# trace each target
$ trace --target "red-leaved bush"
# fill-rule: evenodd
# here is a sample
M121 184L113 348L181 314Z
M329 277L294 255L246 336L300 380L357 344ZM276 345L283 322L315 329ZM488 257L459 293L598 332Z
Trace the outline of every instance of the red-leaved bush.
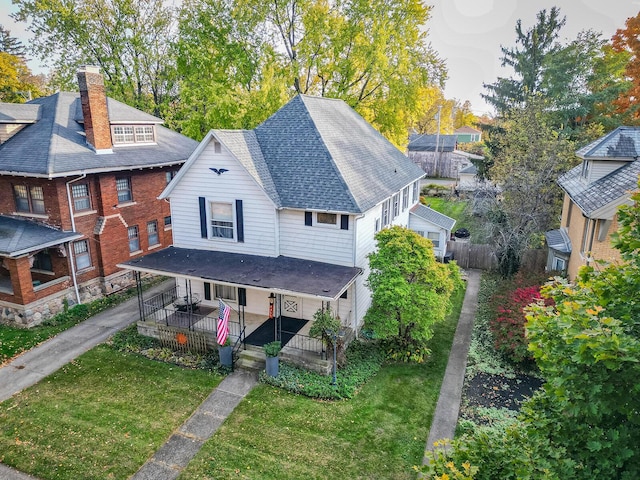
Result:
M500 292L493 295L492 300L494 311L489 326L493 335L495 348L516 363L532 360L527 348L527 341L524 327L526 320L524 312L525 307L541 298L540 293L540 284L545 282L541 277L534 285L528 283L535 280L517 274L512 283ZM546 300L546 304L552 300Z

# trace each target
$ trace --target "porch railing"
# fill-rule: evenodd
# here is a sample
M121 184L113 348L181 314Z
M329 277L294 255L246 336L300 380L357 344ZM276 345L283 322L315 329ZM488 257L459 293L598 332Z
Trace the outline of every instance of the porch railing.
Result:
M287 333L293 336L282 349L291 349L303 352L318 355L321 359L326 359L326 352L323 343L318 339L301 334L292 332L287 332L283 330L283 334Z

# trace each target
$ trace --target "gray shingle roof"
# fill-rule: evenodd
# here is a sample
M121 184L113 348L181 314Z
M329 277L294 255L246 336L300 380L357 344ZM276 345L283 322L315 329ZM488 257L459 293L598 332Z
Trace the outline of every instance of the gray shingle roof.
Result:
M587 183L582 176L582 165L577 166L559 177L558 183L569 195L575 204L588 216L597 210L624 197L628 197L630 192L637 188L638 177L640 173L640 159L627 164L603 177L591 183Z
M16 256L23 255L30 252L71 241L82 237L82 235L74 232L64 232L49 226L44 225L27 219L2 215L0 215L0 255L5 256Z
M24 124L36 122L40 117L40 111L41 107L39 105L29 104L0 103L0 123L13 123Z
M459 173L462 174L468 174L477 175L478 171L476 166L473 164L468 165L468 166L461 169L460 169Z
M354 213L364 212L416 180L424 176L424 172L393 145L344 102L340 100L302 95L298 95L254 130L256 138L283 207L293 208L325 210Z
M348 285L362 272L359 267L350 267L283 256L271 257L217 251L169 247L123 263L123 267L134 270L173 275L177 274L269 290L276 290L301 293L319 298L337 299Z
M572 249L571 243L570 239L563 229L557 229L545 232L545 236L548 246L552 249L562 253L571 253Z
M156 125L156 144L150 145L123 146L113 147L113 154L96 154L86 143L83 126L75 120L78 106L80 102L78 93L61 92L50 96L36 99L27 104L41 106L41 119L34 124L28 126L0 146L0 173L17 175L57 177L85 172L114 171L145 167L179 164L185 161L197 146L197 142L169 129ZM118 102L110 100L108 105L115 108L117 118L121 120L130 116L131 122L146 121L155 123L158 119Z
M436 152L436 142L437 144L438 151L443 152L450 152L456 149L455 148L457 143L457 135L441 135L411 134L409 140L408 151L421 151Z
M456 220L441 213L429 207L425 206L421 204L416 204L409 212L443 229L450 230L454 227Z
M618 128L606 135L578 150L576 154L579 158L586 159L610 159L614 160L627 159L634 159L640 155L640 127L632 127L624 126Z
M107 102L108 113L110 122L120 124L127 123L163 124L163 120L147 113L131 107L123 103L108 97ZM84 121L81 102L76 102L76 108L74 120L79 123L84 123Z

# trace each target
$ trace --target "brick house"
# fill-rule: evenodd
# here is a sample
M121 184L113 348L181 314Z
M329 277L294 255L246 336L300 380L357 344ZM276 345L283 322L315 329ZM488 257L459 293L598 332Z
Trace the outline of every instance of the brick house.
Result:
M620 127L577 151L576 154L583 162L560 177L557 182L565 192L560 228L545 233L549 251L547 269L553 271L565 271L570 279L574 279L581 265L589 265L598 260L613 262L620 260L619 252L611 246L611 234L618 230L617 210L619 206L631 203L630 194L637 189L638 176L640 172L640 127Z
M22 104L0 103L0 241L0 322L31 326L58 312L64 304L81 303L119 289L131 282L131 275L115 266L120 262L172 243L170 204L157 198L180 167L197 146L197 142L161 126L163 120L106 97L102 76L96 67L83 67L78 73L79 93L61 92Z

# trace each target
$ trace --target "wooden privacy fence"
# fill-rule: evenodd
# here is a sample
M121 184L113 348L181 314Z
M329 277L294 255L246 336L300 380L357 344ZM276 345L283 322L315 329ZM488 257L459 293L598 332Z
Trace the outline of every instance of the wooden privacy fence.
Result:
M469 269L494 270L498 268L498 262L494 247L487 244L472 244L468 242L452 241L447 241L447 251L461 268ZM529 271L544 271L547 261L547 251L544 249L531 249L524 252L521 269Z
M204 353L208 350L206 337L203 332L198 332L162 326L158 326L159 339L162 345L173 350L184 351L190 351L195 352Z

